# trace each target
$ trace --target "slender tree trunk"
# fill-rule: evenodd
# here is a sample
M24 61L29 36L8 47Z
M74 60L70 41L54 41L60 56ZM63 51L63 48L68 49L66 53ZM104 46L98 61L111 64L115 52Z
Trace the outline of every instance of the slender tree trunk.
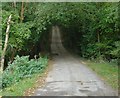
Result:
M100 43L100 35L99 30L97 36L98 34L98 43Z
M14 1L14 6L16 9L16 1Z
M24 2L22 0L21 12L20 22L22 22L24 19Z
M16 8L16 1L14 0L12 3L12 7Z
M10 26L11 18L12 15L10 15L7 22L7 26L6 33L5 42L2 54L1 59L1 66L0 67L1 67L0 71L3 72L4 64L6 51L8 43L9 33Z
M13 49L13 52L10 58L10 63L12 63L14 59L17 49Z
M100 32L98 30L97 35L98 43L100 43ZM99 57L101 54L101 49L99 49Z
M16 1L15 0L12 2L12 6L14 9L15 12L16 10Z

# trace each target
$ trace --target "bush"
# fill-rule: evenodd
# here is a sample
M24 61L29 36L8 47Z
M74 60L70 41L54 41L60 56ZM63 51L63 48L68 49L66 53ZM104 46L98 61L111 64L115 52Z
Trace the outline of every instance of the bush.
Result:
M21 56L23 57L16 56L16 57L12 64L8 64L10 65L7 67L3 73L2 82L2 87L4 88L10 86L10 85L18 82L22 79L24 78L31 77L34 73L38 73L40 72L46 67L47 63L47 59L46 57L42 58L41 57L37 59L33 59L29 60L29 56Z

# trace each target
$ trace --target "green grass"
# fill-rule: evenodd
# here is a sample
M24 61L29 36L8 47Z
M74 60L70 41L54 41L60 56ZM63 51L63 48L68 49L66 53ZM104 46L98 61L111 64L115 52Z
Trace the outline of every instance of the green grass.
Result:
M112 63L104 62L100 63L91 61L85 61L84 59L84 61L86 64L87 65L94 71L105 81L112 86L112 88L116 89L117 91L118 87L118 66L116 64Z
M2 90L2 92L0 92L0 95L5 96L23 96L25 91L29 89L30 88L34 87L36 82L36 81L41 74L41 73L37 74L34 74L31 78L27 78L22 80L19 82L18 83L6 88L7 89Z

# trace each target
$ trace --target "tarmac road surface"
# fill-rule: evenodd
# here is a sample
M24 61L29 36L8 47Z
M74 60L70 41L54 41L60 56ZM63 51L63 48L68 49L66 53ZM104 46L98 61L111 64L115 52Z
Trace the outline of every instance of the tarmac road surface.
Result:
M49 73L46 79L46 83L45 84L42 88L38 88L34 93L34 96L117 96L117 92L114 91L111 87L106 84L90 69L85 65L81 64L80 59L73 56L69 53L66 50L63 46L61 42L60 33L59 28L56 26L54 26L52 30L52 38L51 49L53 56L53 68Z

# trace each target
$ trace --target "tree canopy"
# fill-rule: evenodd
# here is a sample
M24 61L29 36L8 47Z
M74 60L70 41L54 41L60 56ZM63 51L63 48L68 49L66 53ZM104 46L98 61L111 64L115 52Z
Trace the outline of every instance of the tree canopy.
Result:
M62 37L63 43L66 48L71 48L83 57L91 59L102 59L107 60L109 61L113 59L116 60L120 57L120 41L119 20L118 13L119 3L96 2L92 3L81 3L83 2L75 3L65 3L67 2L59 3L41 3L19 2L13 3L2 3L2 41L4 46L5 33L7 25L6 23L8 18L11 13L12 15L12 20L11 24L9 41L6 56L6 60L9 61L13 61L15 55L30 55L32 59L34 57L33 56L43 50L48 51L50 51L50 42L51 28L54 24L59 26L62 33Z

